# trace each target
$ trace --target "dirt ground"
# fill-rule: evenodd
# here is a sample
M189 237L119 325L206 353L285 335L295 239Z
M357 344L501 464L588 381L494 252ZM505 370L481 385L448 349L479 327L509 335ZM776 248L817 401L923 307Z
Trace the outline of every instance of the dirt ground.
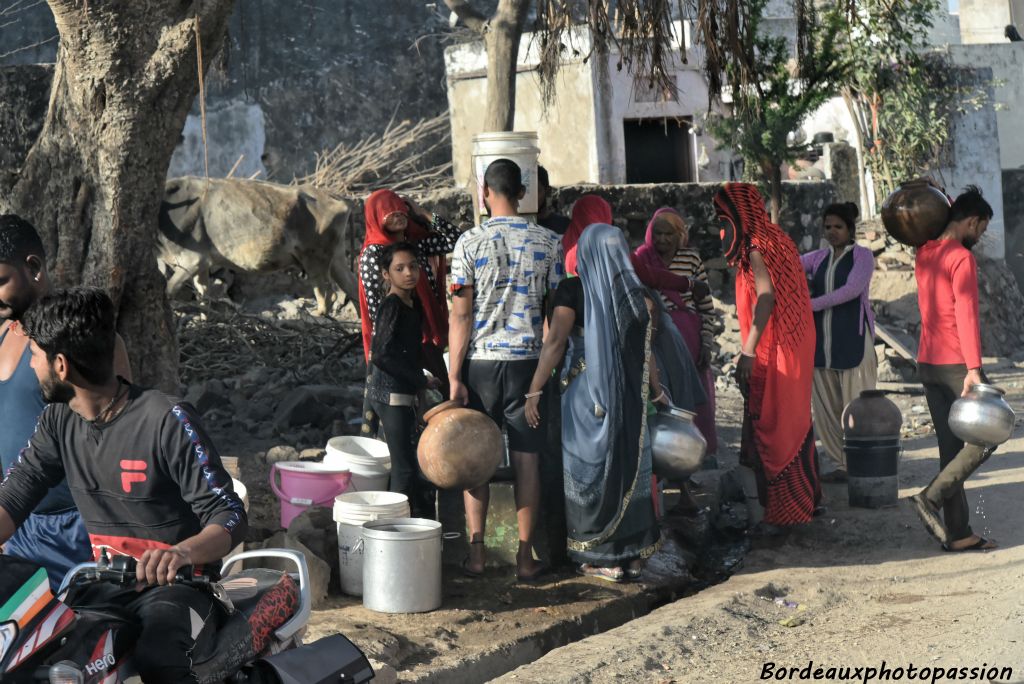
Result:
M806 668L812 678L821 665L820 681L875 681L870 670L829 672L829 668L930 668L923 681L1024 681L1024 512L1024 438L1019 417L1017 433L970 480L967 487L975 531L1000 543L998 551L964 554L944 553L926 534L906 502L881 510L849 509L843 485L825 485L829 513L776 542L757 546L744 559L742 570L723 583L663 607L624 626L558 649L496 681L595 684L609 682L703 683L753 682L777 676L778 668ZM937 459L933 435L906 442L900 473L901 498L915 492L936 473ZM992 379L1009 390L1011 403L1024 417L1024 373L1004 363ZM905 415L919 415L923 397L900 397ZM935 673L936 668L958 668L953 677Z

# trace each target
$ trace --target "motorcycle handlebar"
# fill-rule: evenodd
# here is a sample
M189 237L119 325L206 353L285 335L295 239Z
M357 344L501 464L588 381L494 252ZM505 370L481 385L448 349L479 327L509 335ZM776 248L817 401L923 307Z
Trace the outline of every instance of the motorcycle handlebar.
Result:
M124 586L134 585L137 580L137 560L130 556L117 555L110 558L103 558L98 562L81 564L73 569L64 580L61 586L60 593L73 583L94 582L108 582ZM188 565L178 569L173 584L206 585L211 583L212 579L206 574L196 575L194 566Z

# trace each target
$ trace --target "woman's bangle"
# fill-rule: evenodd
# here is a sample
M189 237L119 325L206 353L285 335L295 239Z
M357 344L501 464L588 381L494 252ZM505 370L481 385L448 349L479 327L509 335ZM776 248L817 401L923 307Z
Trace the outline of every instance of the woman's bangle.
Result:
M753 358L757 358L755 353L748 353L741 349L740 354L745 357L755 359Z
M665 393L663 389L658 395L651 400L652 402L656 403L662 399L665 398Z
M542 395L543 394L543 390L537 390L539 391L527 393L523 396L527 399L538 397Z

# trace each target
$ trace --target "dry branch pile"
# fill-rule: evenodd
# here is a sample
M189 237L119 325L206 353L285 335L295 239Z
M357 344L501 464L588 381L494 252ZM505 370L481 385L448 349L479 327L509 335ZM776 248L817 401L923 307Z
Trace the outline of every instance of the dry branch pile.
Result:
M186 385L212 378L236 376L253 367L285 368L294 374L297 383L343 383L362 372L360 355L350 353L361 341L358 322L344 322L307 315L301 319L281 319L267 312L262 315L246 313L221 303L209 304L178 304L175 309L177 331L180 342L180 377Z
M381 187L407 192L424 191L440 184L449 184L450 161L438 162L439 152L450 147L450 126L448 114L415 122L407 120L396 123L392 120L382 134L370 136L353 145L341 144L318 155L315 170L312 174L295 180L296 184L309 184L319 187L336 196L357 196Z

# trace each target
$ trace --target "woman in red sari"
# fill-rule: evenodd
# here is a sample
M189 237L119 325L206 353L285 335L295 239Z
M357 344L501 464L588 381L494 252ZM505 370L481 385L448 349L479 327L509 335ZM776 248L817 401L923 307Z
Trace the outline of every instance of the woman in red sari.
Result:
M811 414L811 391L814 365L815 331L808 287L796 246L790 237L768 219L763 199L755 187L745 183L727 183L714 197L717 214L722 223L723 252L730 265L736 268L736 306L743 345L737 363L736 377L745 398L745 404L740 463L748 469L745 475L750 523L757 532L772 533L778 527L810 522L821 496L815 456Z
M562 238L562 243L566 275L577 276L577 260L576 256L577 244L583 232L588 226L596 224L612 224L612 209L608 202L596 194L588 194L580 197L573 205L570 224Z

